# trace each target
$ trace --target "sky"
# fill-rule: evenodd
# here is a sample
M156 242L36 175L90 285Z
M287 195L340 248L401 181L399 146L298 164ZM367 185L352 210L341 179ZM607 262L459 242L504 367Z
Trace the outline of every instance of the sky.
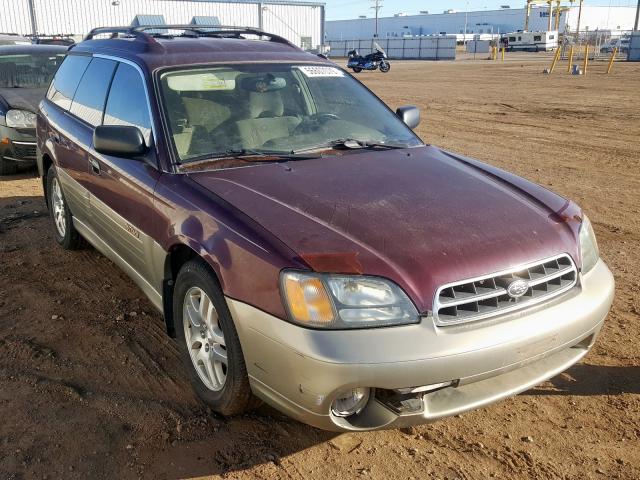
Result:
M525 4L525 0L514 1L504 0L381 0L383 5L380 11L380 16L392 16L396 13L403 12L410 14L416 14L425 9L431 13L440 13L448 9L455 9L460 11L471 10L496 9L503 5L508 5L512 8L522 8ZM347 19L356 18L360 15L374 16L374 10L370 8L374 2L369 0L320 0L326 2L326 14L327 20ZM590 5L617 6L637 6L637 0L585 0L585 4Z

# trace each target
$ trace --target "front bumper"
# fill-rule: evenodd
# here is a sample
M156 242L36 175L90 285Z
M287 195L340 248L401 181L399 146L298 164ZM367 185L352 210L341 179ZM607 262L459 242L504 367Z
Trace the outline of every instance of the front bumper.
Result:
M4 126L0 126L0 156L2 159L27 165L36 165L36 148L35 129L16 129Z
M424 317L420 324L400 327L347 331L325 331L305 329L267 314L239 301L227 299L239 334L252 388L255 394L276 408L301 421L323 429L336 431L393 428L424 423L479 407L526 390L562 372L581 359L593 345L612 303L614 292L613 277L605 264L600 260L591 272L581 277L580 286L549 302L492 320L457 326L436 327L431 317ZM330 414L331 403L342 391L357 387L375 388L378 393L361 413L345 419ZM455 385L417 396L419 411L393 410L386 399L393 390L450 382Z

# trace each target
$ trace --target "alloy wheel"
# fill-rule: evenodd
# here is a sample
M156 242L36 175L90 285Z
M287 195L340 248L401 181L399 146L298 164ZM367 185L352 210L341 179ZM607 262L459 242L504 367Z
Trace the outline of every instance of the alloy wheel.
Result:
M54 223L57 231L60 237L64 237L66 233L66 221L64 200L58 179L54 177L52 184L52 189L51 200Z
M220 317L214 305L208 295L200 287L192 287L186 293L183 304L184 332L190 357L198 376L207 388L214 391L222 390L226 381L228 362L226 345L224 335L219 322Z

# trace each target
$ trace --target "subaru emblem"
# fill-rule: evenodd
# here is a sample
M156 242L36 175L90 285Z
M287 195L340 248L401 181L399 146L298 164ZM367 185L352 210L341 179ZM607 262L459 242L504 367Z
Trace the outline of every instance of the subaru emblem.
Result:
M512 298L515 299L522 297L528 290L529 288L528 282L524 280L516 280L508 285L507 290L508 295Z

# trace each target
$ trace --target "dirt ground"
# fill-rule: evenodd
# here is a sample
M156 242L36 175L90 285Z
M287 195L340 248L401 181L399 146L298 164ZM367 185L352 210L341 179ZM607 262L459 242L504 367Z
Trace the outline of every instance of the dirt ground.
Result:
M29 175L0 178L0 479L61 478L183 478L208 476L245 479L410 478L484 479L489 478L640 479L640 249L640 64L617 63L611 76L604 75L605 63L595 63L586 77L568 76L563 69L544 77L541 62L512 59L507 62L394 62L391 73L363 73L359 77L393 107L413 103L422 108L423 122L417 130L425 141L481 159L517 173L575 199L590 215L600 242L601 252L616 276L618 290L614 306L596 347L580 364L546 384L496 405L419 428L335 436L292 421L266 406L242 418L224 419L209 412L192 393L173 341L165 336L160 316L126 276L93 249L66 253L54 244L38 181Z

